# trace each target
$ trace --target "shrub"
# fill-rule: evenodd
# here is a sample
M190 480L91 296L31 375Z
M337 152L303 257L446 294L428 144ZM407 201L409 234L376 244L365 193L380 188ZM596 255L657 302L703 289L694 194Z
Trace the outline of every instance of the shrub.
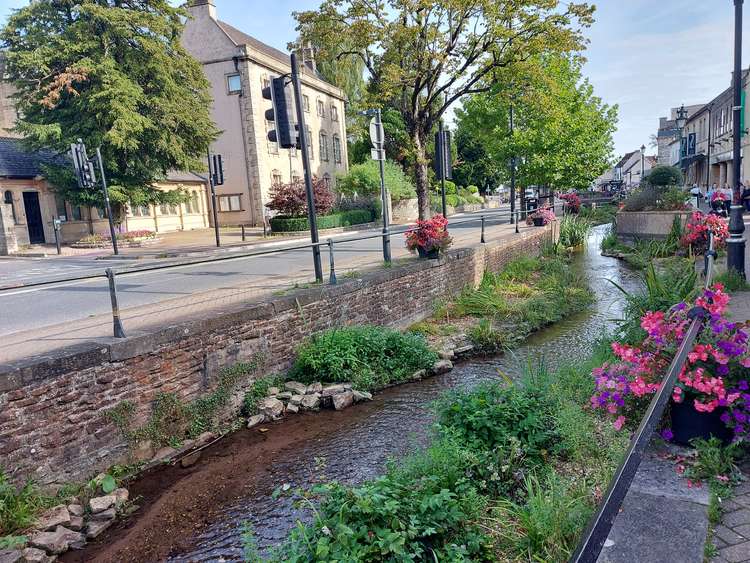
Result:
M624 201L624 211L644 211L659 210L663 211L682 210L686 208L687 194L677 187L670 187L666 188L648 184L634 192Z
M679 168L672 166L660 165L651 169L644 179L652 186L678 186L683 184L683 175Z
M51 505L50 499L42 495L31 481L26 482L22 487L16 488L8 479L4 472L0 468L0 536L8 535L26 528L33 524L38 513Z
M559 242L564 248L578 247L584 244L591 228L590 222L586 219L572 215L565 215L560 223L560 237Z
M319 229L338 228L338 227L356 225L371 222L373 219L372 211L368 209L359 209L317 216L317 225ZM287 232L306 231L310 229L309 221L307 217L297 217L277 216L270 219L271 228L273 232Z
M437 358L436 354L429 349L423 337L414 333L403 333L387 328L372 326L354 326L330 330L312 337L299 348L297 357L288 377L307 383L318 381L329 383L351 381L358 390L369 390L382 387L388 384L408 380L417 370L430 368Z
M504 333L494 328L489 320L485 319L481 319L479 323L468 330L467 335L474 346L477 350L485 354L495 354L503 350L506 338Z
M269 388L275 386L281 386L282 380L280 376L267 376L256 379L252 384L249 389L245 392L241 409L242 416L251 416L257 412L257 407L259 402L268 395Z
M352 196L380 197L381 191L379 165L377 161L369 160L364 163L352 166L347 174L340 176L337 182L337 190L341 195ZM384 166L384 180L393 202L398 202L405 199L416 198L416 190L410 179L405 175L401 166L391 161L385 161Z
M266 207L283 215L290 216L304 216L307 212L307 201L305 184L303 178L289 183L275 184L270 188L270 200ZM314 177L312 181L316 212L322 215L331 211L334 201L334 196L324 179Z

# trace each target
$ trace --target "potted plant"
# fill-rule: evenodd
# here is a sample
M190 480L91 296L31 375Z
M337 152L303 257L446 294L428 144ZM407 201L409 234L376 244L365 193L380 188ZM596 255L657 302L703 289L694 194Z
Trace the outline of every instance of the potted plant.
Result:
M750 430L750 350L748 334L743 324L728 321L724 316L729 299L721 284L715 284L712 288L703 292L693 304L707 312L706 324L689 353L672 392L671 429L669 433L678 443L687 444L693 439L714 436L725 441L736 439L746 439ZM683 339L686 328L691 321L688 314L693 305L682 301L666 312L648 312L641 318L641 326L648 334L641 344L633 346L613 342L612 348L619 361L594 370L596 390L591 399L594 408L602 408L615 417L615 428L622 428L628 415L642 410L659 387L661 381Z
M445 252L452 243L452 239L449 235L447 229L448 221L442 215L438 214L428 220L422 221L417 221L417 225L406 232L406 247L411 252L417 252L421 258L438 259L441 252Z
M580 210L581 206L581 200L577 193L571 192L560 195L559 197L564 203L564 212L574 214L578 214Z
M699 211L695 211L688 219L685 225L684 233L679 243L682 247L691 251L693 255L699 256L705 254L709 246L709 233L714 232L714 245L715 249L723 248L729 236L728 225L728 221L715 214L705 214Z
M546 225L555 220L557 220L553 209L548 206L544 206L533 213L527 216L526 223L527 221L527 225L542 226Z

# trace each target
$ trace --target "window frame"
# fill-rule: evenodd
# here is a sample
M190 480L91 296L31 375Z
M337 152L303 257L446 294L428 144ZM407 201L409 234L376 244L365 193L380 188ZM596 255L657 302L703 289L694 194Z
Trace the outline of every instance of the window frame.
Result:
M303 101L303 111L309 113L310 111L310 102L309 97L306 93L302 95Z
M222 194L217 196L218 203L218 207L217 211L220 213L224 213L239 212L244 211L242 200L242 193L234 193L232 194ZM232 202L235 198L239 205L239 208L236 209L232 208ZM228 202L228 209L223 209L223 201Z
M316 100L317 104L317 115L320 117L325 118L325 103L322 99L318 99Z
M342 149L340 136L338 134L334 134L332 138L333 138L333 149L334 163L338 164L342 164Z
M323 130L319 130L319 148L320 158L322 162L329 162L328 138L327 133Z
M336 104L332 103L330 108L331 116L331 120L335 122L339 122L338 112L338 108Z
M241 74L237 72L229 74L226 75L226 86L228 95L237 95L242 93L242 85ZM235 78L239 81L239 88L233 90L231 84L231 80Z

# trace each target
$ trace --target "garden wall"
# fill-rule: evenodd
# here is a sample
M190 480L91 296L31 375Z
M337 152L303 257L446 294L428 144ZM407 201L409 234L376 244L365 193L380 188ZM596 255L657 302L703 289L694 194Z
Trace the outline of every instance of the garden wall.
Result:
M679 218L683 228L690 214L688 211L621 211L616 214L615 228L619 240L627 244L632 244L639 240L666 240L671 232L675 218Z
M266 374L288 368L301 341L311 334L336 326L366 323L403 327L430 315L435 300L452 296L468 284L478 284L485 270L499 271L513 257L538 253L540 246L556 234L555 226L528 230L507 241L452 251L442 260L411 261L405 265L366 274L363 279L349 280L337 285L298 291L262 302L236 306L149 334L141 334L103 344L94 342L21 364L0 366L0 465L18 481L30 476L44 485L82 479L120 460L127 449L121 434L104 413L125 399L136 405L138 418L144 420L149 414L155 394L170 391L189 401L214 389L222 368L264 353Z

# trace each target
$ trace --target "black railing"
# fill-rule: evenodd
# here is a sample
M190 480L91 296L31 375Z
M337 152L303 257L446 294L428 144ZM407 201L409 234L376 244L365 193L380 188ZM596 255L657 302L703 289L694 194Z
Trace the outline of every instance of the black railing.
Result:
M702 327L707 312L699 307L694 307L688 314L692 320L681 344L675 355L658 391L652 400L645 415L633 437L623 460L617 470L598 510L591 520L582 536L576 551L569 561L573 563L595 563L599 556L642 460L645 450L666 408L679 375ZM704 271L706 289L710 287L714 262L716 255L714 248L714 239L711 233Z

